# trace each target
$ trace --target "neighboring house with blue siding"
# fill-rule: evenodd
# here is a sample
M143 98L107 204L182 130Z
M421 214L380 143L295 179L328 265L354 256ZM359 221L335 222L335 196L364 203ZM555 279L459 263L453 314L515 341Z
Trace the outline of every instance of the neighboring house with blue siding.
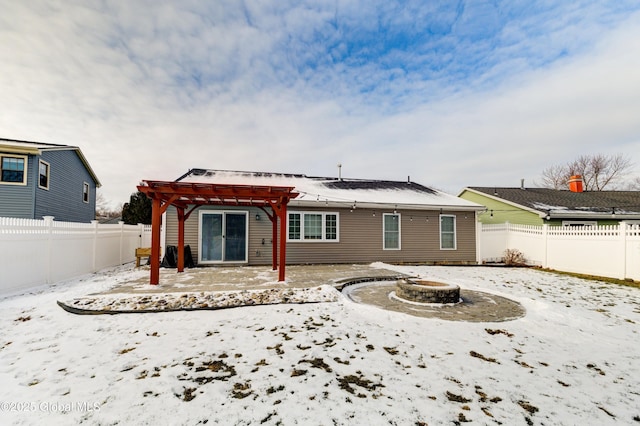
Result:
M57 221L89 222L95 219L96 197L96 190L101 184L80 149L74 146L50 144L0 138L0 216L9 217L39 219L45 216L53 216Z

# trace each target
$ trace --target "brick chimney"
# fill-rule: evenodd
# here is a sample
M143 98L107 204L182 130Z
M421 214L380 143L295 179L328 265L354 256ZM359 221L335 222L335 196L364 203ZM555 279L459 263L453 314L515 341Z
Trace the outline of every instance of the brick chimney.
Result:
M571 192L583 192L583 180L581 175L572 175L569 181L569 188Z

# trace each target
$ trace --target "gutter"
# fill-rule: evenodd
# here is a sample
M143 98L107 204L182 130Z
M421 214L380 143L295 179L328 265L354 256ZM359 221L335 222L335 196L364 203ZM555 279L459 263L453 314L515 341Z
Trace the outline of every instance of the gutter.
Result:
M299 200L293 199L287 204L291 207L319 207L321 206L333 208L348 208L354 205L356 209L373 209L406 210L417 210L428 211L449 210L475 212L483 211L487 208L481 205L473 206L456 205L422 204L389 203L387 202L358 202L356 199L354 202L344 201L340 201L322 200L318 201L312 200Z
M562 213L545 212L538 214L542 219L550 218L547 220L558 219L587 220L591 219L592 220L640 220L640 213L580 213L570 212Z

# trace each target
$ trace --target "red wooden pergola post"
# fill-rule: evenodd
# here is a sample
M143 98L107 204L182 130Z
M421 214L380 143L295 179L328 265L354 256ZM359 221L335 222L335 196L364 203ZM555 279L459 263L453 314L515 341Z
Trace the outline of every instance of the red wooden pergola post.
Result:
M183 208L177 208L178 230L178 249L177 268L177 272L182 273L184 270L184 232L185 216L185 212Z
M286 250L286 233L287 203L282 201L280 208L280 242L279 247L280 251L279 268L279 281L285 281Z
M277 255L278 243L278 234L277 230L278 226L278 218L274 208L274 213L272 216L272 246L273 244L272 251L272 268L274 271L277 269L278 261Z
M285 281L286 249L286 236L287 204L291 199L296 198L299 194L293 191L293 187L243 185L155 181L145 181L137 189L152 199L152 239L150 284L157 285L159 281L160 253L160 231L163 214L170 205L174 205L177 211L178 231L178 253L177 266L178 272L184 272L184 223L192 212L201 205L228 205L253 207L257 206L263 209L268 205L272 208L273 214L268 216L272 222L273 262L274 271L278 266L279 272L279 281ZM279 220L280 226L280 242L278 245L277 230ZM276 260L279 247L279 262ZM189 206L193 206L191 210L185 212Z
M152 232L150 270L150 284L155 285L159 284L160 249L160 239L161 217L162 216L161 209L161 199L153 197L152 200Z

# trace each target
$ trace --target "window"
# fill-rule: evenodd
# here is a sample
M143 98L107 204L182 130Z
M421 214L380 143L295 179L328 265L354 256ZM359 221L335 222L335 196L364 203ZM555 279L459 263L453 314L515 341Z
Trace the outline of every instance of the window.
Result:
M400 214L394 214L383 214L383 250L400 250Z
M85 203L89 203L89 198L90 200L89 193L90 188L88 183L84 182L83 185L83 202Z
M445 250L445 249L456 250L456 215L440 215L440 249Z
M50 165L46 162L45 162L41 160L39 162L39 178L38 185L40 188L48 190L49 188L49 175Z
M2 155L0 163L0 182L8 184L15 184L26 185L27 181L26 164L27 166L27 157L23 156L8 156Z
M301 240L301 225L300 218L301 214L297 213L289 213L289 227L288 240Z
M597 221L562 221L562 226L565 227L596 227L597 225Z
M292 212L288 214L288 241L324 241L337 242L339 238L338 225L338 213L316 212Z
M303 228L304 232L304 240L320 240L323 238L322 225L322 214L304 214L304 224Z
M337 220L337 214L325 214L325 238L328 240L337 240L338 233Z

